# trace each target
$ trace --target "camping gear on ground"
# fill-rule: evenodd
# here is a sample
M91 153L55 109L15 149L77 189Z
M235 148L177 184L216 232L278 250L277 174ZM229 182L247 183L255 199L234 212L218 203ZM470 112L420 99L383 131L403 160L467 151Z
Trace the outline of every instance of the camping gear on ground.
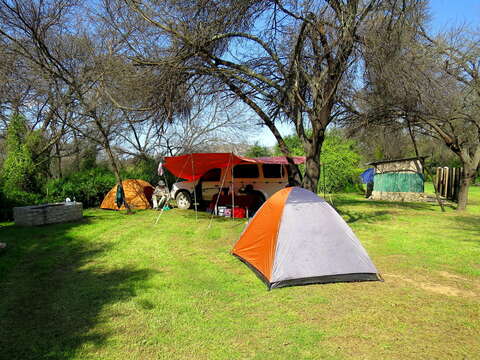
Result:
M374 168L369 168L363 172L360 176L362 183L366 184L371 183L373 183L374 180L375 170Z
M360 176L361 182L365 184L366 184L366 188L365 197L368 198L371 196L373 189L374 185L374 181L375 169L373 168L369 168L363 172Z
M163 208L167 203L170 197L169 189L168 188L162 180L160 180L154 190L152 196L153 208L157 210L159 210Z
M225 206L217 206L217 208L215 212L213 213L216 215L221 216L225 216L225 210L228 208Z
M256 194L259 201L257 208L269 197L279 190L288 185L287 166L288 160L284 157L250 158L238 156L231 153L195 153L186 155L164 158L166 168L178 178L171 187L171 197L177 201L178 209L188 209L193 205L207 208L215 194L219 193L224 186L228 187L232 197L238 193L243 187L254 184L254 188L252 192ZM305 157L294 157L290 160L299 165L305 161ZM186 179L181 181L176 181L179 179ZM257 209L249 209L253 212Z
M240 207L236 206L233 209L233 217L236 218L245 218L246 216L246 212L245 208Z
M243 218L246 216L246 209L238 206L233 207L229 206L217 206L213 213L215 215L226 217Z
M118 208L120 208L125 202L125 195L122 184L118 185L117 183L117 186L115 202Z
M146 181L138 179L130 179L122 181L124 201L127 202L131 209L148 209L152 207L150 203L154 189L152 185ZM117 186L116 184L107 194L99 207L103 209L123 210L126 208L123 202L119 209L116 204Z
M216 205L218 209L218 207L223 206L223 207L234 206L234 208L239 208L243 209L243 213L244 215L247 209L249 213L253 213L257 210L259 206L259 202L258 195L254 193L255 194L236 195L233 197L229 194L224 195L222 194L219 196L215 195L207 209L208 212L212 212L216 215L218 215L217 211L213 211ZM241 216L239 215L233 217L245 217L245 215ZM242 211L242 210L237 210L237 211Z
M269 289L288 286L321 283L362 281L377 281L381 279L375 267L358 239L344 220L326 201L310 191L297 187L290 187L279 191L264 203L249 223L232 250L232 254L248 265L266 284Z

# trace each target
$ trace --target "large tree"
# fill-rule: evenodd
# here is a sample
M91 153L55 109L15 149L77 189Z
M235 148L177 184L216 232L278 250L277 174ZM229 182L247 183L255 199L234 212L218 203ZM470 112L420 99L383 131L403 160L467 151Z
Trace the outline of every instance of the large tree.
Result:
M36 72L36 84L42 80L48 87L48 101L44 107L49 117L40 119L43 126L54 118L81 136L100 145L106 153L118 184L122 182L118 159L114 151L114 144L124 129L124 123L133 121L130 115L149 111L155 115L156 122L172 122L178 109L175 105L181 97L182 85L174 86L177 79L172 78L172 74L153 69L135 67L117 53L120 41L110 32L101 27L101 22L94 23L87 21L92 19L77 17L80 11L93 17L79 2L63 0L49 0L45 1L29 0L0 0L0 36L4 44L29 67ZM137 117L136 121L145 121L146 117Z
M283 154L288 157L292 154L278 128L279 122L287 122L293 125L305 151L306 159L304 177L290 158L291 182L316 192L320 173L320 154L327 126L341 114L342 97L355 82L355 69L361 54L361 49L365 44L364 35L374 19L381 18L384 26L379 30L388 31L388 23L399 21L411 12L420 1L412 0L404 1L354 0L342 1L338 0L308 1L303 2L274 0L260 1L232 0L219 2L201 0L185 2L171 0L157 1L141 0L105 1L109 6L113 25L125 36L129 36L130 56L141 65L164 66L167 53L169 64L175 64L190 75L189 80L195 80L197 76L205 76L222 84L227 92L244 102L262 121L274 135ZM129 6L126 10L122 3Z
M464 29L435 36L429 36L424 29L421 33L409 33L407 37L399 37L395 48L384 48L379 41L372 48L376 52L370 57L368 77L368 87L363 94L368 109L367 116L373 122L381 122L390 126L402 126L411 132L433 137L440 141L457 156L463 167L458 202L458 210L465 210L468 202L468 189L474 179L480 164L480 94L479 65L480 43L478 34Z

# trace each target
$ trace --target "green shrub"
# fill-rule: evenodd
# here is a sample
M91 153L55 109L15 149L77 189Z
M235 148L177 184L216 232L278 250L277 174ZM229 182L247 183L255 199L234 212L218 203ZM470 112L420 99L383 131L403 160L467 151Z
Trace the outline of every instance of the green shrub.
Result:
M361 186L359 176L364 170L359 168L360 156L357 151L355 141L344 137L340 131L334 130L330 130L326 135L322 148L320 160L322 164L321 173L318 185L318 192L337 192L356 192L360 190ZM304 150L298 135L291 135L284 138L284 139L293 156L305 156ZM275 154L279 156L283 155L280 151L277 144ZM304 167L302 164L299 169L304 173Z
M272 154L269 148L262 146L257 142L255 142L249 149L245 154L245 156L250 157L265 157L272 156Z
M2 169L2 186L4 194L8 194L17 191L26 191L34 186L33 182L34 166L31 152L26 143L26 137L28 133L28 128L26 124L26 120L20 115L13 115L7 129L6 142L6 157Z
M152 158L141 158L137 158L128 166L121 172L122 178L127 179L141 179L146 181L153 185L155 185L161 178L157 175L158 165L158 161Z
M323 144L321 156L322 170L324 172L321 176L319 183L319 191L323 191L323 186L328 193L337 192L355 192L359 190L360 186L359 177L363 170L359 168L360 156L356 151L355 146L355 141L343 137L340 133L334 132L329 132Z
M4 187L0 187L0 220L4 221L8 221L13 220L13 207L41 204L43 201L42 195L38 194L29 193L21 190L13 190L7 193L6 193L1 189ZM1 186L1 180L0 183Z
M73 173L62 179L53 179L48 182L45 187L45 198L46 202L57 202L64 201L67 197L83 203L83 207L94 207L99 205L108 191L115 185L115 177L112 172L105 168L99 167L74 173Z

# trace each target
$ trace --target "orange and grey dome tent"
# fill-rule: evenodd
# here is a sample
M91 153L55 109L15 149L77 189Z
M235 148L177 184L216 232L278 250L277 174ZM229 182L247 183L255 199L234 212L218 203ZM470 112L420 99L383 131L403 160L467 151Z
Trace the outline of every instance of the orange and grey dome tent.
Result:
M149 182L138 179L129 179L122 181L122 185L125 196L125 200L132 209L146 209L151 208L151 200L154 188ZM99 208L105 209L122 210L126 209L123 204L119 209L116 203L117 184L107 193Z
M291 187L280 190L264 203L250 222L233 248L232 253L251 268L266 284L269 289L280 287L318 283L365 281L376 281L382 279L360 242L346 222L326 201L310 191L297 187Z

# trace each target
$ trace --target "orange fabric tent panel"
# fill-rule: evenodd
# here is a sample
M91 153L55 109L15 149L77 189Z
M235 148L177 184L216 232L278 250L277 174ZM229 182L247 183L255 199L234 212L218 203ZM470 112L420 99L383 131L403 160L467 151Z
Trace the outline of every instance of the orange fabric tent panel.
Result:
M138 179L130 179L122 181L122 185L124 190L126 202L129 204L132 209L147 209L152 207L150 203L154 189L152 185L146 181ZM105 209L122 210L126 209L124 205L119 209L115 201L116 200L117 184L107 193L99 208Z
M279 191L275 194L261 207L232 250L232 254L236 255L254 267L270 282L275 252L277 237L284 206L290 192L293 188L286 188Z

